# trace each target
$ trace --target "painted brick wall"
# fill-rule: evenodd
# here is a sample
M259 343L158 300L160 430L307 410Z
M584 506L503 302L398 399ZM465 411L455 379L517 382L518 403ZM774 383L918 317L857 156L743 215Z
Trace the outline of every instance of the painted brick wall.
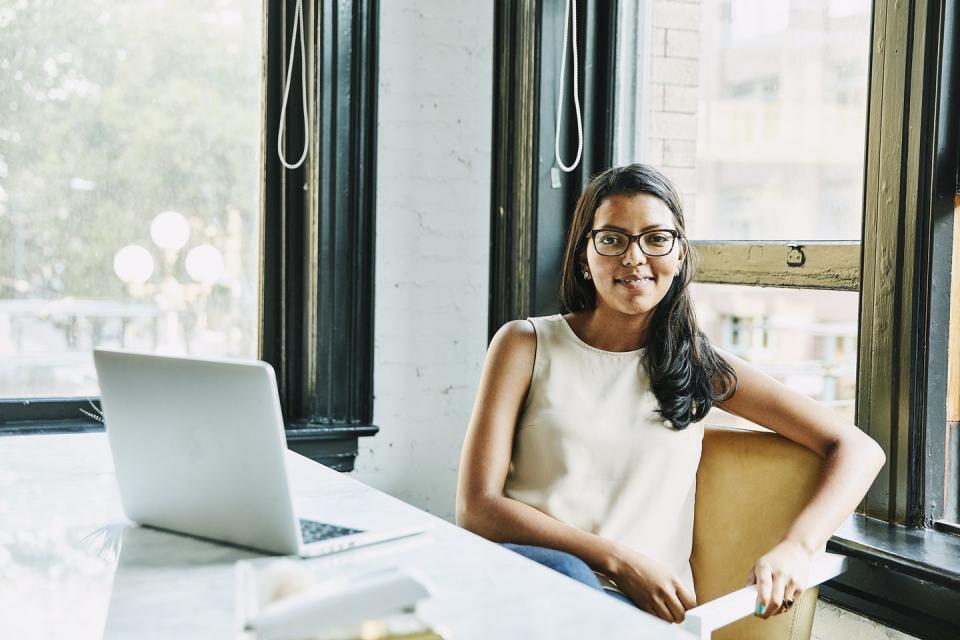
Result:
M695 197L697 184L695 167L697 130L697 96L700 67L699 58L701 22L701 1L652 0L649 28L651 41L650 53L649 118L649 162L658 167L674 182L683 199L688 220L694 215Z
M356 478L441 517L453 519L457 465L487 343L492 80L493 4L419 0L418 2L381 2L377 207L374 423L382 429L375 438L361 439Z

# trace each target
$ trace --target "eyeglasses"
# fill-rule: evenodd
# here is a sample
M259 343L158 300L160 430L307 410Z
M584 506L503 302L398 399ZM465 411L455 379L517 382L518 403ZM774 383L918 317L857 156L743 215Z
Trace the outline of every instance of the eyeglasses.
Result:
M632 241L636 241L642 252L646 255L652 257L664 256L671 252L679 235L679 231L661 229L649 231L632 236L618 231L603 229L595 229L586 234L586 238L592 237L594 246L598 254L611 257L623 255L627 250Z

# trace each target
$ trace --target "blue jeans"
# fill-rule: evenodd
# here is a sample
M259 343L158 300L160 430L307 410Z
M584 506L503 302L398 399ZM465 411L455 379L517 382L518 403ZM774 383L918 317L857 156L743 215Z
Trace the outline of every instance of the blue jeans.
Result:
M605 593L630 605L635 606L624 594L609 588L604 588L595 574L583 560L569 553L553 549L538 546L504 543L502 546L523 556L575 580Z

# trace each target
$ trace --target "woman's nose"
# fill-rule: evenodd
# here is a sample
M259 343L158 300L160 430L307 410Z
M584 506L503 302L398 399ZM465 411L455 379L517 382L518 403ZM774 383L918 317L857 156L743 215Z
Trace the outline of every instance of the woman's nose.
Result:
M626 251L623 255L623 259L624 263L637 264L644 264L647 260L647 256L640 248L639 243L640 239L631 239L629 243Z

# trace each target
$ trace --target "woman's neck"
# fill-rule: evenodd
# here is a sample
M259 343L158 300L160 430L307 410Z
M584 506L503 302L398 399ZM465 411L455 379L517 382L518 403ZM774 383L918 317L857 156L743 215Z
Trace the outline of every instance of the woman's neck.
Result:
M640 316L624 314L600 307L596 309L577 313L566 316L568 323L581 340L597 349L614 352L623 352L634 351L646 346L649 322L653 312Z

